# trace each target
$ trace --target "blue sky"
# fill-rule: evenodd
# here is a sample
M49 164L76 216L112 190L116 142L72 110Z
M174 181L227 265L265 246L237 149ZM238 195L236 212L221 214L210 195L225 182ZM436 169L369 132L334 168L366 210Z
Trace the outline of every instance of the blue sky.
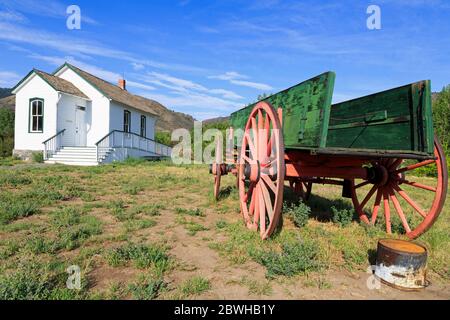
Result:
M425 79L431 79L435 92L450 83L450 4L447 0L323 1L232 0L124 1L66 1L58 0L36 1L0 0L0 87L11 87L34 67L51 73L66 60L115 84L124 73L130 91L159 101L171 109L191 114L198 119L227 115L255 99L261 93L273 93L329 70L337 72L334 101L340 101ZM68 30L66 26L66 7L76 3L81 9L82 21L81 30ZM382 30L370 30L366 27L367 7L373 3L381 8Z

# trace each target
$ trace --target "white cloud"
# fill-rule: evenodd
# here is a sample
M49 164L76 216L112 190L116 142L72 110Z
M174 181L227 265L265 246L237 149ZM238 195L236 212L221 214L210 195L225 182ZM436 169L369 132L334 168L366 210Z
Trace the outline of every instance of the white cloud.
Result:
M16 73L15 72L7 71L0 71L0 87L8 87L8 88L12 87L18 83L22 77Z
M105 57L145 66L169 70L193 71L197 72L204 69L177 64L168 64L146 59L140 59L135 57L128 52L120 50L113 49L96 42L96 43L76 38L63 36L53 33L35 29L28 28L5 22L0 21L0 39L7 41L24 43L41 47L47 50L52 49L67 54L83 58L89 58L92 56Z
M33 54L32 53L29 57L36 59L41 60L53 65L58 66L62 65L66 62L73 64L81 69L98 77L114 84L122 77L120 74L106 70L90 64L85 63L74 58L69 56L63 57L48 56ZM130 80L127 80L127 86L133 87L139 89L146 90L150 91L156 89L155 88L146 84Z
M135 71L139 71L145 69L145 66L144 65L140 63L132 62L131 64L133 68Z
M0 0L0 4L7 8L11 11L13 10L19 12L46 17L57 18L67 18L66 8L69 6L61 2L54 0L39 1L31 0L23 0L19 1L11 0ZM83 7L81 5L81 18L82 22L89 24L96 25L99 23L96 20L90 17L83 11Z
M219 75L211 76L207 77L211 79L226 80L245 79L246 79L249 77L242 75L237 72L233 71L228 71L230 72L224 72L226 73Z
M220 96L225 99L236 100L243 99L243 97L239 95L232 91L224 89L210 89L202 85L189 80L179 78L166 74L159 73L155 72L150 72L146 75L141 77L145 82L165 88L171 90L175 93L180 94L180 93L187 94L194 92L205 94L209 94L216 95Z
M229 71L219 75L209 76L208 78L212 79L216 79L230 82L232 84L240 86L248 87L260 90L271 90L274 88L267 84L243 80L241 79L248 79L249 77L238 73L238 72L233 71Z
M23 15L21 13L10 10L3 10L5 11L0 11L0 21L6 21L19 22L23 22L27 21L27 18Z
M239 100L245 98L237 94L232 91L227 90L223 89L212 89L208 92L219 95L227 99Z

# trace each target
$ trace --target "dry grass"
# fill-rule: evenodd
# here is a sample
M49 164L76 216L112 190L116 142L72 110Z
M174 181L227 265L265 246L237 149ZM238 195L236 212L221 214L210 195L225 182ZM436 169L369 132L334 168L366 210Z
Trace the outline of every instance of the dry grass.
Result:
M56 166L22 166L17 169L0 169L0 200L4 209L0 213L0 298L11 299L109 299L136 298L141 299L262 297L295 297L300 283L304 290L333 290L332 279L327 278L330 272L364 272L370 263L378 239L387 236L381 228L364 226L355 221L343 224L333 222L332 207L341 208L351 204L341 198L341 190L334 186L314 186L312 200L307 204L311 209L310 217L304 226L298 227L286 216L281 231L268 241L262 242L256 233L247 230L240 221L238 196L233 175L224 177L221 200L216 203L212 196L212 180L206 166L175 166L167 163L131 162L91 168ZM450 226L449 203L447 203L440 218L432 229L420 239L430 248L429 268L432 281L448 285L450 280ZM74 263L82 269L82 291L68 290L65 286L66 268ZM426 203L429 199L426 193L409 190L410 194L421 203ZM34 271L32 278L25 276Z

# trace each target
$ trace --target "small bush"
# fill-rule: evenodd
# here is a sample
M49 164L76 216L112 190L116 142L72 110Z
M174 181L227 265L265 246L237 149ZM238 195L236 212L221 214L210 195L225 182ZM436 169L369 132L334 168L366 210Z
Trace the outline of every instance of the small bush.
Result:
M303 227L307 225L309 217L311 213L311 208L302 202L301 202L296 205L291 203L290 207L286 202L284 205L283 211L287 216L291 218L294 223L297 227Z
M342 227L349 225L352 221L355 214L355 213L354 209L338 209L334 206L331 208L333 215L332 219L334 223L338 224Z
M43 163L44 161L43 153L41 152L33 152L32 155L32 161L36 163Z
M318 260L318 247L316 243L311 241L301 241L297 242L290 242L283 244L281 252L273 250L269 251L261 251L253 253L253 258L259 263L266 267L267 271L267 277L271 278L278 275L292 276L313 271L317 271L321 269L322 265Z

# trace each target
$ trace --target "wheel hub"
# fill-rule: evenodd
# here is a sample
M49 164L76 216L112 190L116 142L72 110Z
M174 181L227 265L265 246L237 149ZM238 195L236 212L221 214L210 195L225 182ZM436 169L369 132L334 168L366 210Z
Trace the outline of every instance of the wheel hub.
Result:
M253 164L250 164L246 163L244 169L244 174L245 178L251 182L256 183L259 181L261 174L261 166L259 161L255 161L257 162Z

